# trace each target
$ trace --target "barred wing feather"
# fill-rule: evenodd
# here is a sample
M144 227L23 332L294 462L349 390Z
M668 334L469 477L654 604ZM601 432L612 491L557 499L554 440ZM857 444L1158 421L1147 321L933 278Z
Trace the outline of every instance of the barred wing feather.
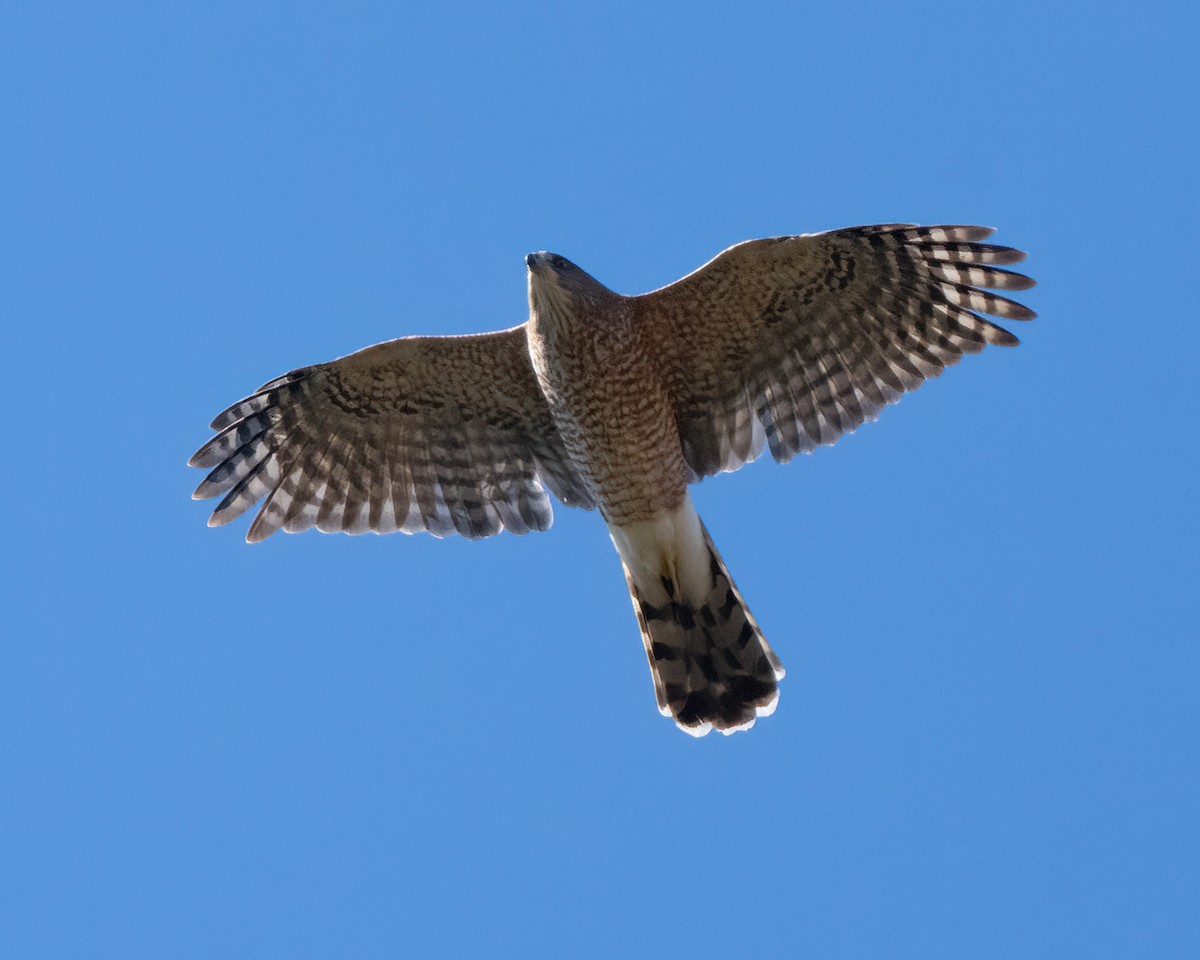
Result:
M248 541L262 540L281 529L291 533L314 527L326 532L428 532L440 537L457 533L475 540L507 530L516 533L548 529L553 519L547 488L568 506L593 506L569 460L532 372L523 326L504 331L459 337L411 337L380 344L332 362L299 369L267 383L254 394L228 408L211 423L217 434L191 458L191 465L213 469L193 494L198 499L221 497L209 525L224 525L266 498L247 534Z
M884 224L813 234L750 241L734 246L679 282L632 300L641 331L662 357L686 457L695 478L735 469L758 455L765 444L778 462L833 442L961 358L990 344L1015 345L1018 339L980 314L1015 320L1033 319L1033 311L990 290L1024 290L1035 285L1031 278L1001 268L1025 259L1021 251L982 242L994 232L987 227Z

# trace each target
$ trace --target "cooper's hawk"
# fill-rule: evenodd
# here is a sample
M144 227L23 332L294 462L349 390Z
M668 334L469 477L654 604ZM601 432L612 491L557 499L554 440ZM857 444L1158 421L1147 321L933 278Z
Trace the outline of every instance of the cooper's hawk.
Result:
M553 519L547 489L566 505L599 509L621 558L651 669L660 710L690 734L745 729L775 709L783 670L743 600L688 495L688 484L753 460L765 444L778 462L833 442L921 383L988 344L1016 345L1016 338L978 314L1026 321L1035 315L1022 305L982 289L1023 290L1034 284L1025 276L996 268L1025 258L1015 249L981 243L994 232L984 227L888 224L738 243L674 284L641 296L617 295L561 256L541 252L527 256L530 319L509 330L466 336L402 338L284 375L219 415L211 425L218 433L193 456L190 464L212 469L193 496L222 498L209 524L226 524L266 497L246 537L259 541L278 531L417 532L474 538L547 529Z

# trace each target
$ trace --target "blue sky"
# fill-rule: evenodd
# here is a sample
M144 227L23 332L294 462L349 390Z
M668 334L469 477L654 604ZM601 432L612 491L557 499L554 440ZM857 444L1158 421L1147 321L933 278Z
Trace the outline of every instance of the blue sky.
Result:
M25 958L444 956L1183 957L1200 938L1195 475L1198 457L1189 404L1197 357L1194 13L1189 6L1014 4L995 6L610 4L17 4L6 14L0 248L6 340L5 636L0 654L0 955ZM1023 347L972 357L843 442L782 467L766 461L702 484L694 497L750 605L788 669L778 712L746 735L692 741L659 716L618 562L597 516L560 509L551 533L473 543L418 537L279 536L250 548L244 526L209 531L186 461L217 411L272 376L391 337L509 327L525 318L524 253L545 248L567 255L622 293L662 286L740 239L892 220L995 224L998 241L1028 250L1038 322L1020 327Z

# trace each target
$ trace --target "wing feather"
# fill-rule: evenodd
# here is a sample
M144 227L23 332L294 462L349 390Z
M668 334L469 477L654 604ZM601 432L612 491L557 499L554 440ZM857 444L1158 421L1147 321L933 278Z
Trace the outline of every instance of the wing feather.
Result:
M246 538L259 541L282 529L292 533L315 526L324 532L417 532L482 538L506 529L518 533L548 528L553 518L546 486L566 504L592 509L593 504L564 447L534 376L522 326L505 331L464 337L412 337L377 345L335 361L290 372L227 408L211 422L216 433L189 461L210 471L193 496L199 499L223 496L209 523L228 523L265 498Z
M993 290L1020 291L1035 285L1029 276L998 268L1023 261L1024 252L983 242L994 229L967 225L931 226L884 224L807 235L750 241L731 248L675 284L631 300L639 326L661 353L688 464L696 478L736 468L758 455L761 446L745 440L759 430L775 459L784 461L852 431L905 394L987 344L1014 346L1018 339L980 314L1021 321L1035 318L1033 311ZM738 418L752 410L754 431Z

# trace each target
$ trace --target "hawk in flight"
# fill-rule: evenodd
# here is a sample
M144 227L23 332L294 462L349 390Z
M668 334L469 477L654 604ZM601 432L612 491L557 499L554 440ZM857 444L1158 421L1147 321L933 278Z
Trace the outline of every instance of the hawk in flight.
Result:
M983 242L994 232L985 227L887 224L740 242L676 283L637 297L616 294L564 257L544 252L528 255L529 320L508 330L461 336L400 338L278 377L213 420L214 435L189 461L211 471L193 496L221 497L209 525L224 525L263 500L246 539L260 541L278 531L427 532L476 538L550 528L552 493L562 504L600 511L623 565L661 711L691 735L746 729L775 709L783 667L761 632L693 505L688 484L752 461L765 446L780 463L834 441L960 359L990 344L1015 346L1017 338L980 316L1032 320L1033 311L989 290L1025 290L1033 280L999 267L1022 261L1023 252Z

